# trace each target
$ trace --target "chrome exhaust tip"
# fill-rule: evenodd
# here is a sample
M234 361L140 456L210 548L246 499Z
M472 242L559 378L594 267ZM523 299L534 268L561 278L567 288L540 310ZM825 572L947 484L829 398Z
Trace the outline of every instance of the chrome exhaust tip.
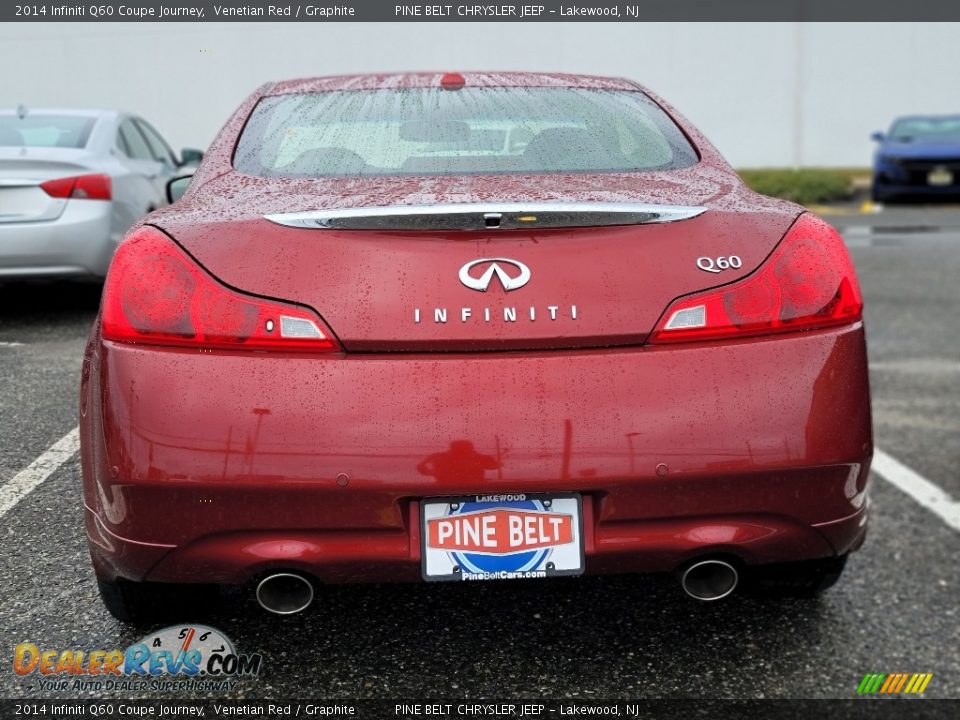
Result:
M292 615L303 611L311 604L314 598L314 589L310 580L299 574L287 572L273 573L261 580L256 589L256 598L261 607L269 612L280 615Z
M694 562L683 570L680 577L680 582L683 589L690 597L703 601L715 601L726 597L732 593L738 585L739 579L738 573L734 566L725 561L716 559L707 559Z

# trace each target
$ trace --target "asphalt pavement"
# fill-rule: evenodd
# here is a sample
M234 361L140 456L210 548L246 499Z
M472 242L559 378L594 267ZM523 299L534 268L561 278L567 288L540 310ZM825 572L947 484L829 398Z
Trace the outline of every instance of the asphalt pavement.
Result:
M863 550L853 556L838 586L815 600L762 600L737 594L720 603L695 603L667 577L608 577L504 583L330 587L310 611L287 620L264 614L245 593L225 592L219 607L184 619L224 630L241 652L261 652L265 661L259 677L241 680L223 697L386 698L409 697L627 698L652 697L779 698L851 698L865 673L933 672L926 697L960 699L960 572L960 532L885 480L874 474L872 531ZM960 208L891 208L870 216L852 213L828 217L843 230L858 270L865 297L877 446L954 497L960 495ZM100 605L85 546L78 460L73 457L7 513L0 523L0 697L129 697L130 692L52 691L12 672L13 646L28 641L47 649L122 649L145 634L115 621ZM77 392L84 336L97 311L98 286L56 282L44 285L0 284L0 483L8 481L76 425Z

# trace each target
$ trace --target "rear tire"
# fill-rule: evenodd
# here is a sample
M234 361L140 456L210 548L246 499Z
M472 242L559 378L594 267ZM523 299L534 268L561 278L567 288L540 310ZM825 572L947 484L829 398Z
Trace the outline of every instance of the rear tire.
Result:
M98 578L97 583L102 603L111 615L122 622L134 624L143 624L161 620L183 619L186 615L194 616L213 600L216 587L208 585L136 582L123 579L107 580Z
M754 594L770 597L810 598L820 594L836 584L843 572L848 558L847 554L839 556L815 560L764 566L755 566L750 569L747 581L747 588Z

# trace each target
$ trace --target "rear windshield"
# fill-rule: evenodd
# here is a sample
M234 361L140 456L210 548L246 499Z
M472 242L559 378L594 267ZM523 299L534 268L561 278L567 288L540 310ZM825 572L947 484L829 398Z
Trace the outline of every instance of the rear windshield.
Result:
M621 172L677 169L695 164L699 158L676 124L644 93L573 88L465 88L456 90L429 88L334 92L266 97L256 106L240 138L234 160L235 169L251 175L293 177L436 175L527 173Z
M42 115L30 114L22 118L15 115L0 115L0 146L60 147L77 149L85 147L95 121L94 117L69 115Z

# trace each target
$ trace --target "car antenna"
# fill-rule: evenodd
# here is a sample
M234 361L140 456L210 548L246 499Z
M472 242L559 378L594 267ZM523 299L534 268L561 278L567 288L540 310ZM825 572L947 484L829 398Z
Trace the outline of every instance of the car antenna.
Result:
M19 104L16 110L18 118L22 120L27 116L28 110L27 106L24 104Z

